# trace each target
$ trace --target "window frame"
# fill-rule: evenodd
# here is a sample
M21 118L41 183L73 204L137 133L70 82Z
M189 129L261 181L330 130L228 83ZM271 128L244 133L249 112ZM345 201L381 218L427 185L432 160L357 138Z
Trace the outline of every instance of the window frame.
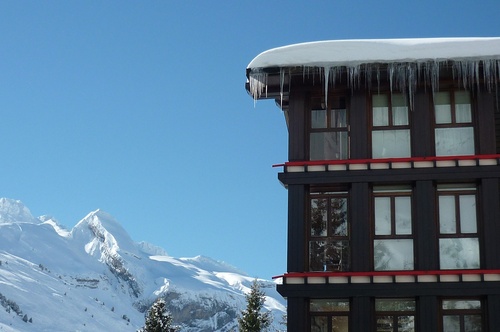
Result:
M377 186L373 187L372 192L371 205L372 203L371 216L372 224L371 239L372 253L371 258L372 266L374 271L408 271L415 270L416 262L415 237L414 206L413 191L411 185L403 185L399 186ZM394 269L385 269L377 268L376 260L375 256L376 252L376 242L386 240L412 240L412 268ZM376 198L389 198L390 206L390 234L377 234L376 229ZM397 234L396 213L396 199L401 197L408 197L410 200L410 233Z
M441 270L466 269L477 269L481 267L481 257L480 216L479 212L480 208L479 204L478 189L475 184L450 184L448 185L438 185L436 195L436 221L437 221L439 265ZM441 247L441 243L443 239L477 239L477 266L469 267L455 267L455 268L443 266ZM475 209L474 213L475 221L475 232L462 232L462 213L460 196L474 196L475 200L474 205ZM441 218L441 211L440 198L444 196L449 196L453 197L454 206L455 232L443 232L441 228L442 227Z
M410 108L408 103L409 99L406 93L394 93L387 91L381 91L370 95L369 127L370 133L369 137L370 141L370 154L373 159L394 158L402 157L403 158L412 156L412 133L411 128L412 122ZM404 131L408 131L408 155L397 155L379 156L374 153L374 133L385 131L398 132ZM374 100L375 96L387 96L387 109L388 125L374 125ZM404 125L400 125L394 124L395 112L394 99L397 94L403 96L406 104L406 112L408 123Z
M442 89L436 93L449 93L450 104L451 120L449 123L437 123L436 98L435 94L433 97L432 109L434 130L433 129L434 152L434 156L445 156L456 155L454 154L438 154L437 143L437 130L447 129L468 128L472 128L473 149L473 153L461 154L463 153L457 155L475 155L477 150L476 126L476 122L475 118L477 113L474 108L474 104L472 94L469 90L465 90L456 88L450 88L446 89ZM469 94L470 109L471 115L470 113L471 121L469 122L457 122L457 99L456 94L465 92Z
M327 331L333 331L333 317L347 317L347 325L348 330L349 330L351 306L350 300L346 298L340 298L338 299L309 299L309 330L313 331L312 330L312 323L314 317L322 317L326 318L327 322ZM323 310L313 311L311 305L313 301L322 301L343 302L347 303L347 310Z
M442 332L447 332L444 329L444 317L449 316L459 316L460 332L468 332L465 328L465 320L464 320L466 316L475 316L479 315L481 318L481 331L486 331L485 326L485 321L484 310L485 306L481 298L455 298L457 297L451 298L440 298L439 315L440 318L439 323L439 330ZM479 309L444 309L444 301L479 301Z
M324 98L318 97L312 97L307 119L307 154L308 160L346 160L350 158L350 115L347 96L342 95L337 95L328 97L328 105L325 105ZM324 153L322 158L313 155L313 149L312 145L313 141L312 135L316 134L341 134L345 133L346 141L342 147L345 148L345 158L327 158ZM326 111L326 118L325 127L313 127L313 111ZM336 126L332 125L332 115L335 110L345 110L345 126Z
M307 202L306 243L307 257L306 261L307 267L307 271L314 272L341 272L350 271L351 267L351 231L349 206L349 195L347 191L334 191L326 190L324 191L314 191L310 192L307 198ZM344 210L345 214L346 230L346 235L339 235L333 234L331 207L330 202L335 199L344 199L346 206ZM326 230L326 235L318 234L313 234L313 223L318 222L313 220L313 206L313 200L326 200L326 223L324 227ZM347 242L347 252L341 252L340 260L327 264L326 251L331 248L327 245L339 242ZM314 252L312 246L314 242L325 242L325 256L322 269L313 268L319 262L314 262L312 256Z
M410 316L413 317L414 327L414 331L416 331L416 321L417 317L416 302L416 298L375 298L374 302L375 322L375 328L378 328L378 322L379 318L388 317L392 318L392 326L393 328L391 332L398 332L398 317L406 317ZM389 301L393 303L398 302L408 301L409 302L413 302L413 310L400 310L396 309L384 311L380 310L377 310L377 301L385 301L385 300Z

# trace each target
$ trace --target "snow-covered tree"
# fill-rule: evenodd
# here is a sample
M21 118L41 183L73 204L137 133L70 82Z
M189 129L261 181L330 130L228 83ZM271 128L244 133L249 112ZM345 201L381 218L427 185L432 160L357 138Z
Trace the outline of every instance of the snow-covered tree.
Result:
M170 332L175 331L173 324L173 319L169 311L167 310L165 301L159 297L154 303L151 308L150 308L146 317L145 326L141 331L144 332Z
M271 325L272 321L272 317L270 312L264 312L263 308L265 301L265 294L262 290L260 285L257 280L254 280L251 287L250 293L246 295L247 306L245 310L242 312L242 316L238 318L239 330L241 332L257 332L264 331Z

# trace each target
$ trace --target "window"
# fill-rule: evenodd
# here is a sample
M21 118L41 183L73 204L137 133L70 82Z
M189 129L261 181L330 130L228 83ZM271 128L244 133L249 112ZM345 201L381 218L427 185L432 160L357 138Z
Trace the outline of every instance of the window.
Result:
M372 158L411 157L410 138L409 115L406 96L403 94L379 94L372 97Z
M414 266L412 212L412 206L411 189L408 185L398 187L375 187L373 196L374 216L373 218L374 222L374 270L378 271L385 270L413 270Z
M410 332L415 331L415 300L411 299L375 299L375 304L377 332Z
M438 189L439 228L440 234L439 242L440 264L441 269L476 269L480 267L479 246L476 205L477 203L475 186L440 185Z
M311 193L310 198L309 225L309 271L348 271L350 267L349 260L350 260L349 239L348 210L347 193Z
M483 331L483 326L481 310L481 301L472 299L450 299L442 301L442 332L479 332Z
M451 92L437 92L434 96L435 124L435 150L436 156L465 155L471 155L475 154L473 121L470 95L468 91L457 91Z
M310 160L331 160L348 159L348 114L346 106L345 98L330 98L328 108L323 106L319 100L313 102L314 107L311 111L310 128Z
M314 300L310 300L310 306L311 332L349 332L349 312L350 308L348 300L340 299L318 299Z

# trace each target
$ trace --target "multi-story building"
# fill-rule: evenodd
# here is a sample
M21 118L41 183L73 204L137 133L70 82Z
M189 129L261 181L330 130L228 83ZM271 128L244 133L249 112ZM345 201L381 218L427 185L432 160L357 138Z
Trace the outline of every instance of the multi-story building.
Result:
M329 41L293 45L265 51L249 63L247 70L247 91L256 99L274 99L284 113L289 135L289 160L282 164L278 177L288 192L288 237L287 270L277 288L288 302L287 331L423 331L500 331L500 38L454 38L450 39L364 40Z

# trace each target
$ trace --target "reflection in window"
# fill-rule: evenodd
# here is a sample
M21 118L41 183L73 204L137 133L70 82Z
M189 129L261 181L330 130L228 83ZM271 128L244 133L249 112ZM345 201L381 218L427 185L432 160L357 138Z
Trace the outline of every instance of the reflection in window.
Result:
M406 186L400 187L378 187L374 188L374 250L374 268L376 271L385 270L414 270L414 258L412 232L411 188Z
M350 305L348 300L340 299L316 299L310 301L311 327L311 332L349 332L349 315Z
M373 127L372 136L372 158L411 157L410 140L409 115L406 96L402 94L380 94L372 96L372 123Z
M440 237L439 242L440 264L441 269L476 269L480 267L479 241L477 231L476 193L474 186L448 186L438 186L438 209Z
M472 111L469 91L455 91L453 92L437 92L434 96L435 124L435 146L436 156L465 155L473 155L475 150L474 145L474 132L472 124Z
M328 109L323 106L320 102L313 100L314 107L311 111L311 120L309 142L310 148L309 152L310 156L310 160L331 160L348 159L348 122L347 111L344 98L332 98Z
M445 332L453 331L462 332L479 332L483 331L483 326L481 310L481 300L454 299L442 301L442 331Z
M415 300L411 299L375 299L375 304L377 332L410 332L415 331Z
M312 193L310 197L309 226L309 271L345 271L349 270L350 251L349 246L348 207L346 194L340 193Z

